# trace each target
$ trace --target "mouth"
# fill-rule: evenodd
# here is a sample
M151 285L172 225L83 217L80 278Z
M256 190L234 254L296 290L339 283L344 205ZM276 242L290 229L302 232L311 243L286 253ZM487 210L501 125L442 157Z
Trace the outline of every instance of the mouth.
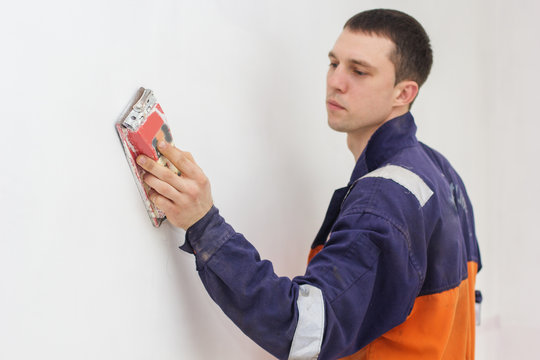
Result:
M334 100L330 100L330 99L326 101L327 105L327 108L330 110L345 110L345 107L344 107L336 101Z

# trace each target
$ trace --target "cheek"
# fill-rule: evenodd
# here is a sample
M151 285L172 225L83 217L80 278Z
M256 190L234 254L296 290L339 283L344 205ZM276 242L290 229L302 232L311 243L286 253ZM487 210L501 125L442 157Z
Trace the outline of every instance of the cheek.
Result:
M376 85L372 90L373 102L380 104L386 104L392 102L394 94L394 89L393 82L389 81L384 81L386 82L381 82Z
M386 96L386 91L385 87L379 84L375 83L365 83L364 86L358 87L354 89L353 96L351 96L352 100L357 104L357 107L367 108L371 108L381 103Z
M380 117L378 116L387 112L392 103L392 93L393 95L392 87L382 83L372 83L368 86L360 87L354 90L354 95L348 100L351 100L352 111L356 114L362 116L373 116Z
M381 88L381 92L384 91L384 92L387 97L391 97L394 95L395 85L395 81L394 77L390 77L384 81L381 85L382 89Z

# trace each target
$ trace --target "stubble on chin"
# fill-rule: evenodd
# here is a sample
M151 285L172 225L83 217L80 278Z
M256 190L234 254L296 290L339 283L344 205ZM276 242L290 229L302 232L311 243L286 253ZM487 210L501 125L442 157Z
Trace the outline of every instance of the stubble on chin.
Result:
M348 132L347 125L347 119L344 113L344 111L336 111L328 110L327 108L327 123L329 127L335 131L340 132Z

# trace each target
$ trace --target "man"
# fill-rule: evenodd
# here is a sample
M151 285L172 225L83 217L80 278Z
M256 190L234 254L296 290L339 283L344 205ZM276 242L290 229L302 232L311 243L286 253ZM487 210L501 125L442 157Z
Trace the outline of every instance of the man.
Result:
M398 11L377 9L357 14L347 22L329 55L330 63L327 79L327 108L329 126L335 130L347 133L348 146L357 162L347 187L336 190L321 228L313 244L306 275L289 279L276 276L269 261L261 261L255 248L223 220L213 205L209 182L190 154L163 143L159 150L183 173L180 177L147 158L141 157L137 161L148 173L144 179L153 190L151 198L166 214L171 223L187 230L183 250L195 253L198 273L210 295L243 332L272 354L281 359L474 359L474 294L475 276L480 267L480 258L474 228L472 209L462 181L445 158L415 139L416 127L409 108L430 71L432 56L429 39L421 25L411 17Z

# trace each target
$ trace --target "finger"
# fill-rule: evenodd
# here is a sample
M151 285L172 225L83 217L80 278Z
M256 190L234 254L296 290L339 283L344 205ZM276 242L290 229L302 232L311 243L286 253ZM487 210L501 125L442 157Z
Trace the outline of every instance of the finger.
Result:
M180 190L164 181L159 179L152 174L146 173L142 180L149 186L157 193L167 198L173 202L179 202L180 200L181 194Z
M159 150L180 172L184 176L191 178L196 178L202 171L194 161L192 156L188 153L180 150L174 146L164 141L160 141L158 145Z
M143 155L141 155L137 158L137 162L146 172L151 174L175 188L179 191L181 191L182 183L181 185L182 179L177 174L167 167L161 165L155 161Z
M174 203L169 199L152 190L149 194L149 197L153 204L167 215L174 207Z
M196 164L195 160L194 159L194 158L190 152L184 152L190 161L191 161Z

